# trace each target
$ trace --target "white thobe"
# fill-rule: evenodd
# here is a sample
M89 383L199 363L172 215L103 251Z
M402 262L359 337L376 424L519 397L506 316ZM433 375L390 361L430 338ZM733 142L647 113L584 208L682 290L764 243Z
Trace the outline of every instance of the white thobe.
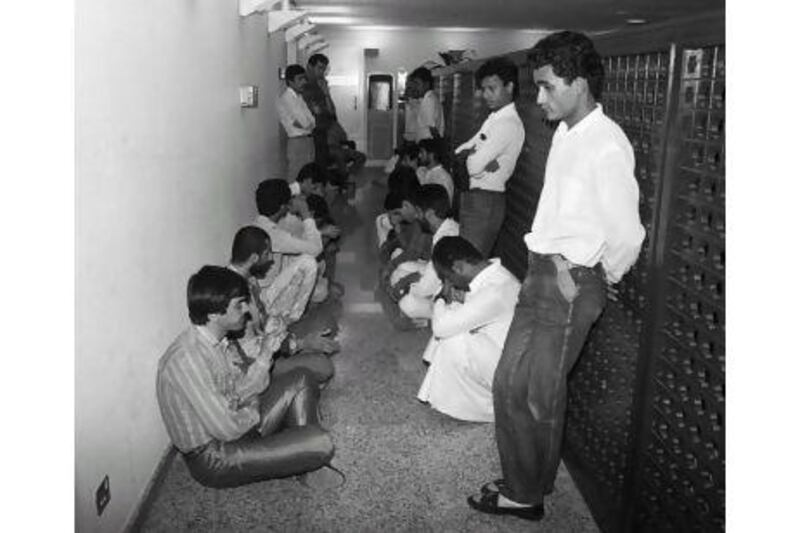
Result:
M494 420L492 389L492 381L514 313L521 285L517 278L501 264L499 258L493 258L490 265L478 274L471 282L463 303L446 304L441 300L435 301L431 323L433 335L422 357L430 366L418 393L418 398L443 413L458 419L480 422L490 422Z

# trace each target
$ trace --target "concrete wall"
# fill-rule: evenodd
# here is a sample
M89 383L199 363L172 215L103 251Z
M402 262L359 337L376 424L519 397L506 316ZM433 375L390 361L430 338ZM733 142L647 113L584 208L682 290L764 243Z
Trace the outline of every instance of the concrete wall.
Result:
M128 523L169 442L158 411L154 386L157 360L188 320L184 301L187 277L205 263L225 264L235 229L255 215L253 192L258 181L281 171L278 125L273 102L281 87L276 73L286 57L282 34L268 39L264 15L239 18L237 1L193 0L111 2L104 0L77 0L75 13L76 209L75 496L77 531L119 531ZM95 490L106 473L110 476L111 502L99 518L94 507ZM239 85L259 86L260 107L241 110L238 99Z

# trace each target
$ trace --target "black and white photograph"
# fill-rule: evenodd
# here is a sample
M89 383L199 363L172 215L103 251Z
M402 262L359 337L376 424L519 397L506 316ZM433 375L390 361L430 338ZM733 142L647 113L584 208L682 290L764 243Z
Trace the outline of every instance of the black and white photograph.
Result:
M27 197L5 214L13 267L4 281L31 310L6 309L9 324L23 324L11 351L8 435L16 511L8 530L100 532L704 532L792 530L794 437L769 433L792 430L793 352L793 288L785 273L793 264L792 207L792 144L795 116L793 46L781 12L755 9L776 25L774 31L718 0L362 0L74 0L36 30L22 26L5 47L12 57L33 34L64 26L11 65L21 71L4 101L10 121L9 155ZM8 20L49 18L31 4Z

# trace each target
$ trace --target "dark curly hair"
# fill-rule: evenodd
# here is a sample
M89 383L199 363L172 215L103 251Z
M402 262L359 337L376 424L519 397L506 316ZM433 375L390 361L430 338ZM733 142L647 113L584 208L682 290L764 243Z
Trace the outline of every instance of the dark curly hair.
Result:
M189 279L187 286L187 305L191 322L197 325L203 325L207 323L210 314L224 314L231 300L241 297L249 302L250 294L247 282L242 276L227 268L207 265L203 267Z
M496 76L501 80L503 84L513 83L513 98L516 99L519 93L518 72L517 64L505 57L496 57L488 60L479 67L475 75L476 82L480 85L483 79L492 76Z
M597 52L592 41L585 34L569 31L562 31L549 35L540 41L527 53L527 59L533 68L537 69L550 65L554 74L571 84L575 78L580 77L586 79L590 91L595 100L600 100L604 81L604 70L600 56Z

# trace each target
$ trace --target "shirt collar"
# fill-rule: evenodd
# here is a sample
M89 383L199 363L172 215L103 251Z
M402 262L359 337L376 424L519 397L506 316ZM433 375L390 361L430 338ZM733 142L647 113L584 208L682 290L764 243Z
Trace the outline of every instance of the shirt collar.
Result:
M457 224L454 219L450 218L446 218L439 227L434 234L434 240L438 240L437 238L440 234L445 232L448 228L454 226L452 225Z
M507 115L516 114L516 109L514 100L501 108L492 112L491 115L494 119L495 118Z
M490 258L489 261L491 263L475 276L469 284L470 292L473 293L481 288L491 278L493 274L498 268L500 264L500 258Z
M277 227L277 224L270 218L266 216L262 215L258 215L256 218L257 225L261 225L262 227L266 227L270 228Z
M566 123L562 121L559 126L562 130L562 135L567 135L576 134L586 130L599 120L604 114L602 104L597 103L594 109L585 116L576 124L572 128L567 128Z
M248 280L249 280L250 276L249 272L245 271L233 264L230 264L226 267L230 270L238 274L244 278Z
M214 335L203 325L195 325L196 329L201 338L207 342L211 346L223 350L227 347L228 342L226 337L223 336L220 340L216 339Z

